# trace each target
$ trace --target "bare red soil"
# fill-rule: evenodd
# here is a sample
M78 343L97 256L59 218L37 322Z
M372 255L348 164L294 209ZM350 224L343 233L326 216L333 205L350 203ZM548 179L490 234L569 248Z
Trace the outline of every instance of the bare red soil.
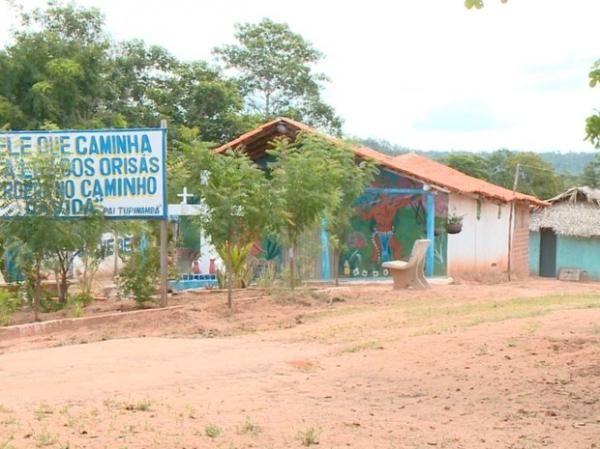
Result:
M392 292L390 285L368 285L265 295L258 291L237 292L234 311L227 311L223 294L179 296L170 301L185 306L145 320L138 318L107 325L0 342L0 448L260 448L302 447L316 443L325 448L581 448L600 447L600 289L598 284L568 284L555 281L534 280L510 284L437 286L426 292ZM88 314L95 307L112 310L115 304L89 305Z

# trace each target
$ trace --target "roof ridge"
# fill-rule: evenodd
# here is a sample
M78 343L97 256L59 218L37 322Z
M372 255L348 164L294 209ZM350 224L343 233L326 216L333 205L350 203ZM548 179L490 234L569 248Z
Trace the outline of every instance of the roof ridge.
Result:
M451 191L469 194L475 194L505 202L516 201L524 201L544 207L550 203L538 199L534 196L512 191L506 188L469 175L425 156L420 155L413 151L393 157L363 145L352 144L353 151L360 157L372 160L389 169L400 172L419 181L445 188ZM266 130L277 125L282 121L300 131L305 131L321 135L333 142L341 142L341 139L327 135L305 124L286 117L279 117L262 125L215 149L216 152L221 152L239 145ZM431 176L432 172L437 178Z

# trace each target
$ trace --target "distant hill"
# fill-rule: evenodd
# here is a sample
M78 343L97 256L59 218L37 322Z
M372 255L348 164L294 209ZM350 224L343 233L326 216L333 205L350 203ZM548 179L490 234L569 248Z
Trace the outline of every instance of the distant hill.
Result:
M566 175L577 176L581 174L585 165L594 159L599 154L595 152L562 152L554 151L552 152L543 152L537 153L541 157L548 162L553 165L557 173ZM397 155L412 151L423 155L435 160L444 159L451 151L428 151L412 149L388 142L388 141L381 139L368 138L364 139L354 139L354 141L389 155ZM484 155L489 152L476 152L474 153Z

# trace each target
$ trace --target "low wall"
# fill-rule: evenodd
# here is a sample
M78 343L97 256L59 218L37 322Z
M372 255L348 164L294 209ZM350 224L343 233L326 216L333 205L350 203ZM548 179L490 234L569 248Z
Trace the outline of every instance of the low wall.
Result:
M162 308L140 310L125 312L118 312L79 318L69 318L40 322L29 323L5 327L0 327L0 341L32 336L49 334L49 333L67 330L75 330L87 327L94 326L110 322L115 322L124 319L129 319L133 316L146 316L166 313L184 306L181 305Z

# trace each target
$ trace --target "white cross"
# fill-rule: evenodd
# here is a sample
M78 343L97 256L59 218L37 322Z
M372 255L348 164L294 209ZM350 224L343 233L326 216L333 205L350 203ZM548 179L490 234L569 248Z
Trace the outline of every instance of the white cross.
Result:
M189 194L187 190L187 187L183 187L183 192L179 194L176 195L181 198L182 198L182 200L180 204L186 205L188 204L187 201L188 198L194 197L194 195L193 194Z

